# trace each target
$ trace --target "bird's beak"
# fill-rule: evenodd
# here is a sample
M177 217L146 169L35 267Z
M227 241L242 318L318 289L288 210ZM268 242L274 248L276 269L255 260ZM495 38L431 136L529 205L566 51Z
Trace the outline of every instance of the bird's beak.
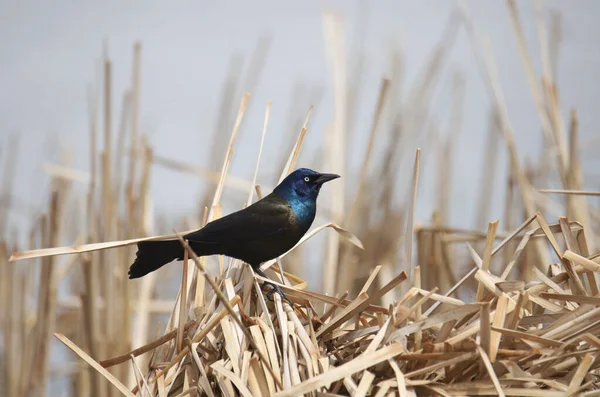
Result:
M331 174L323 173L317 178L315 182L319 185L321 185L327 182L335 179L340 178L340 176L336 174Z

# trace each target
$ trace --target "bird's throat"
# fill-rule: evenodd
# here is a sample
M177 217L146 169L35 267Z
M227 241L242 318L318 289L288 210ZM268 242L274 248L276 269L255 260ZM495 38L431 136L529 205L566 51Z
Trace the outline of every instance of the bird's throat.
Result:
M311 225L315 217L316 211L316 203L314 200L306 199L301 198L296 196L288 200L292 209L298 220L299 224L303 226L308 229Z

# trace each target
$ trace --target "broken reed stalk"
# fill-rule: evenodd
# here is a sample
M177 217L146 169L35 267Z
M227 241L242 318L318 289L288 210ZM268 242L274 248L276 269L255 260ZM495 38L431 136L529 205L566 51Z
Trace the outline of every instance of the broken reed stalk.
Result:
M328 168L331 173L343 174L346 170L347 134L346 124L347 120L348 87L347 74L346 39L344 20L340 14L326 9L322 16L323 30L326 48L326 57L331 69L331 73L333 92L333 119L324 137L325 159L323 166ZM328 236L325 261L322 274L323 290L332 294L335 288L336 272L339 262L339 256L340 240L338 235L334 233ZM334 222L340 224L344 216L345 200L345 194L344 183L338 183L330 188L329 203L334 211L331 217Z
M176 337L180 331L180 328L178 328L164 335L152 342L139 348L133 350L121 356L115 357L111 359L107 360L99 361L99 364L105 368L107 368L119 364L123 363L129 360L131 356L136 357L145 353L153 350ZM191 320L185 324L184 332L186 331L191 327L197 324L196 320Z

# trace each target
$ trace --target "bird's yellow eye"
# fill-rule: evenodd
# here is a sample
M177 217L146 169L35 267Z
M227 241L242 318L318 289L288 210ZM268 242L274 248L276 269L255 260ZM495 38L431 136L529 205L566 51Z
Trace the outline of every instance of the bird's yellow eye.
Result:
M309 177L305 177L304 180L305 182L309 182L310 181Z

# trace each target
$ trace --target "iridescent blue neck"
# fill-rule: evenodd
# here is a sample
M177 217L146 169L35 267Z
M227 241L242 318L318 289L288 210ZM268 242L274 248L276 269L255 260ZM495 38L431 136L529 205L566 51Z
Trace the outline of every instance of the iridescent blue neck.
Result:
M287 201L290 205L300 224L308 229L311 225L315 217L316 211L316 195L311 192L300 192L309 194L305 195L299 195L293 187L278 186L274 191L277 195Z

